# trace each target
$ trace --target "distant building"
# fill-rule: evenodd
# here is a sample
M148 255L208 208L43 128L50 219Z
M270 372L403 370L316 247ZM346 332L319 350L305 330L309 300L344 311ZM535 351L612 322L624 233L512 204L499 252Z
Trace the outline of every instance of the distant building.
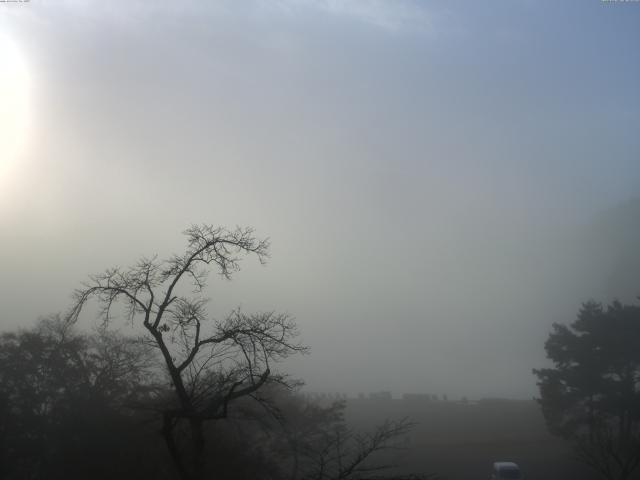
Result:
M381 391L379 392L370 393L369 395L369 399L372 400L391 400L392 396L391 392L387 391Z
M413 393L406 393L402 395L403 401L415 403L420 403L431 402L433 398L431 394Z

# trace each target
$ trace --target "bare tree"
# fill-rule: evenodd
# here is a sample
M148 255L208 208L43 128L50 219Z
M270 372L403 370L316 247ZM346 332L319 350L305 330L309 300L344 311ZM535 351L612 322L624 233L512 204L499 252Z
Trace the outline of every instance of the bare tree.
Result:
M268 256L269 240L256 238L251 228L238 228L233 230L205 225L193 226L184 232L187 238L187 247L184 254L161 260L156 257L144 258L128 269L113 268L94 276L74 293L74 303L68 318L76 321L88 300L96 299L101 307L99 314L106 326L111 322L116 304L123 306L125 318L133 324L140 324L146 329L150 342L159 349L175 395L174 404L162 410L163 436L174 464L183 480L201 478L205 471L205 422L227 417L229 405L236 399L250 397L260 401L260 388L273 381L289 386L289 379L271 370L274 363L292 354L306 352L307 348L296 341L298 333L295 322L289 315L271 312L246 315L238 309L219 322L208 317L206 298L202 295L210 270L216 270L226 280L239 270L241 257L254 254L262 264ZM181 433L187 431L189 448L181 448Z
M306 471L302 476L302 480L371 480L375 479L400 480L436 478L430 475L395 475L387 473L391 468L398 466L394 462L388 459L376 461L376 456L383 452L400 448L400 441L415 425L405 418L400 420L387 420L377 427L370 433L356 433L341 422L333 425L331 429L324 431L318 443L307 451L308 458Z
M388 419L367 432L355 430L346 421L347 400L343 399L336 400L327 406L302 396L285 392L278 399L281 409L285 414L280 425L282 434L276 441L280 444L273 449L280 452L283 473L282 478L293 480L435 480L437 476L433 474L404 474L398 473L400 466L396 454L407 447L407 435L416 425L407 418L392 420Z

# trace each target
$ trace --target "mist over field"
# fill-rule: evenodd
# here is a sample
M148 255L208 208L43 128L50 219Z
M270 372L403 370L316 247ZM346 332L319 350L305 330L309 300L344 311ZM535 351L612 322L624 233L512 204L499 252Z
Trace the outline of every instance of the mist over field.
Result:
M633 2L567 1L427 2L412 0L261 0L208 2L33 0L22 3L0 3L0 294L2 332L33 327L38 319L71 308L73 291L91 276L113 266L128 267L144 256L167 259L186 250L185 228L200 224L255 228L255 236L271 240L265 267L254 258L244 258L230 282L212 272L205 294L212 319L221 320L239 306L243 312L283 312L294 318L310 354L283 359L277 368L305 382L304 393L357 396L388 391L398 403L404 394L446 395L449 400L499 398L528 401L539 395L532 369L550 365L543 347L554 322L571 324L584 301L634 303L640 294L640 88L640 4ZM77 323L87 332L99 324L97 303L89 303ZM124 335L140 335L141 327L119 319L111 327ZM542 416L527 416L544 431Z

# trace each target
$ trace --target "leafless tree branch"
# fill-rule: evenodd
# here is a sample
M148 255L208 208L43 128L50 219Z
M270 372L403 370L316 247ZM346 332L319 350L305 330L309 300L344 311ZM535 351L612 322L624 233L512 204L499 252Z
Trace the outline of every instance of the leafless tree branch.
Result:
M226 418L231 403L242 397L261 399L254 394L269 382L287 383L286 378L273 372L272 365L292 354L307 352L308 348L295 341L299 331L291 315L270 312L246 314L237 309L233 311L221 322L212 321L207 314L207 299L200 295L205 288L209 271L213 269L226 280L239 270L242 257L254 254L263 265L268 257L269 239L258 239L251 228L237 228L233 230L207 225L194 225L185 231L187 246L183 254L160 261L157 256L143 258L128 269L112 268L91 277L88 282L74 292L72 306L67 316L68 322L75 322L88 302L95 299L100 307L99 315L105 327L112 323L115 304L123 307L126 321L143 326L149 334L151 342L160 351L176 395L177 406L163 412L163 435L178 471L184 479L196 478L201 470L203 435L202 423L208 420ZM196 449L194 465L189 469L181 458L174 434L175 424L186 419L191 427Z

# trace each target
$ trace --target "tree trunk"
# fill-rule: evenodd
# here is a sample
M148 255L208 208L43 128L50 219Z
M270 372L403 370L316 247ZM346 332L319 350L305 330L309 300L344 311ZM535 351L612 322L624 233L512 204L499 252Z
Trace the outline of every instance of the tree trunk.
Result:
M203 421L197 418L192 418L190 421L191 438L193 447L193 480L199 480L204 477L205 465L204 446L205 442L204 440Z
M177 446L175 440L173 433L174 427L173 423L174 419L171 414L164 412L162 433L167 447L174 465L181 479L182 480L192 480L184 465Z

